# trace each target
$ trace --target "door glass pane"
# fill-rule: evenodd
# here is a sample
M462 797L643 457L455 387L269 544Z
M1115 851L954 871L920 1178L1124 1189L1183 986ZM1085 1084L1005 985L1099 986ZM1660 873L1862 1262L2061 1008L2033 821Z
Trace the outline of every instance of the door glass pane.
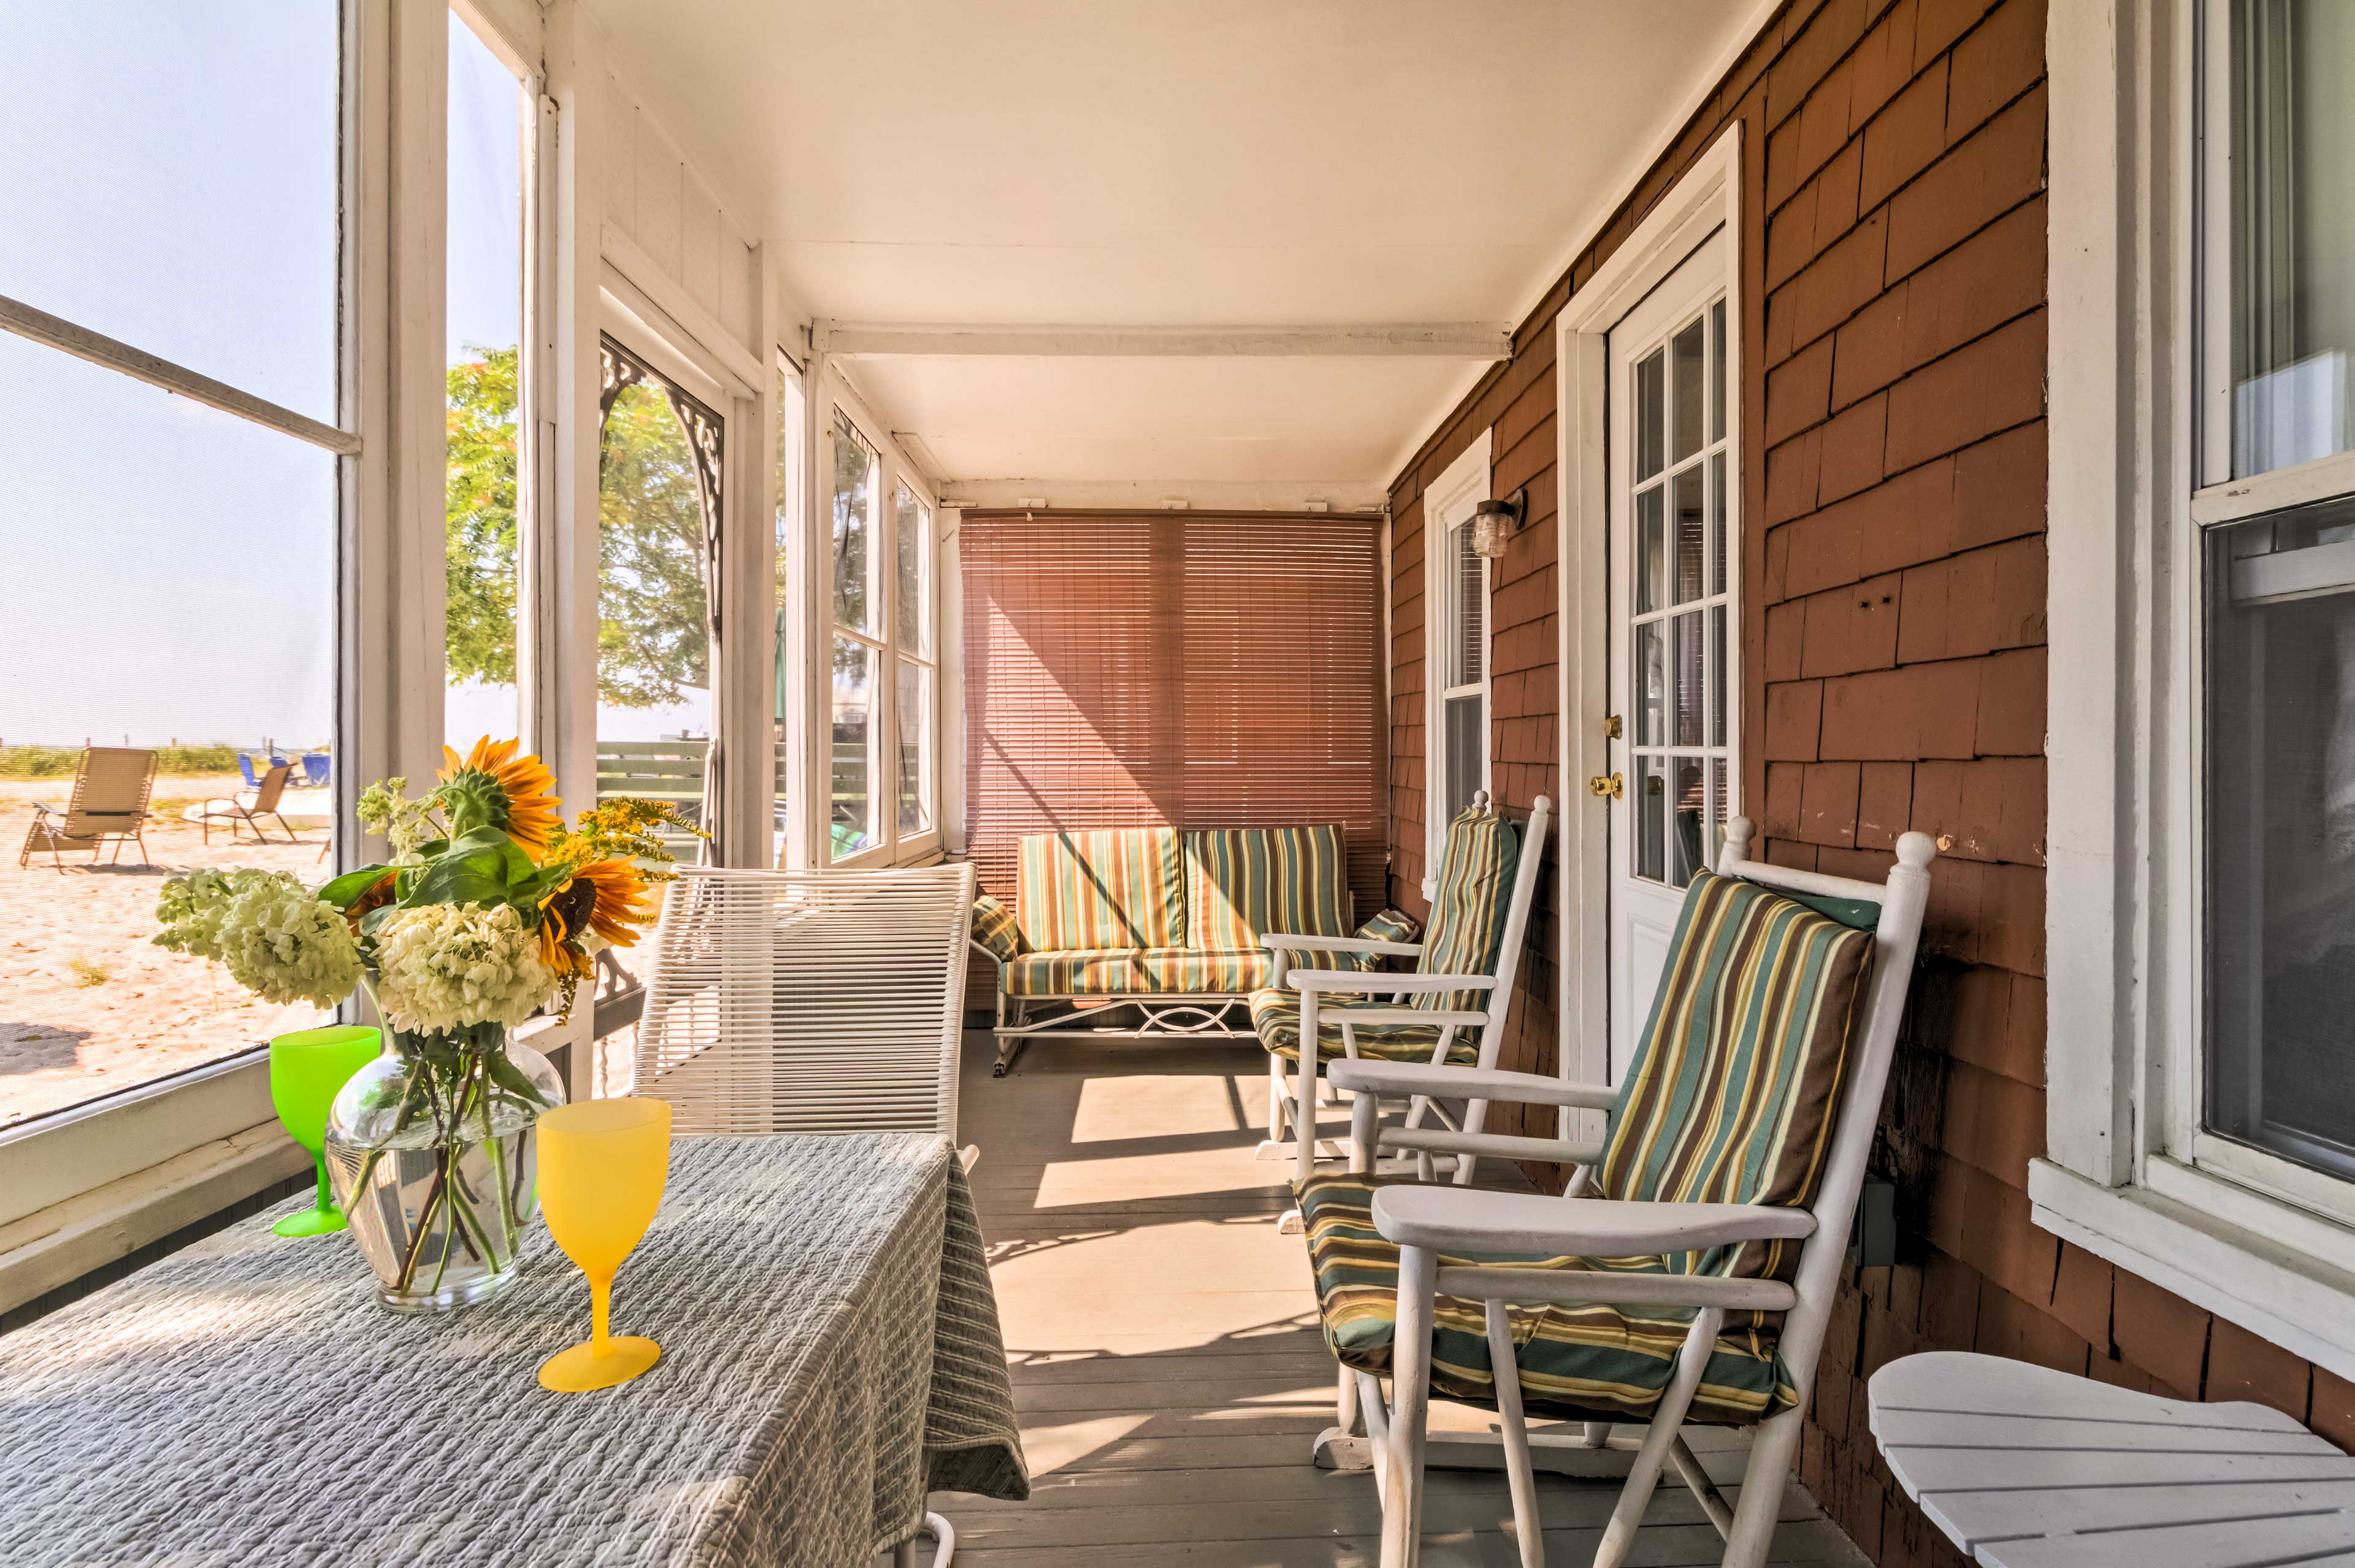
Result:
M880 461L847 416L837 411L835 428L833 499L834 619L837 625L879 636L880 633L872 590L874 509Z
M1721 757L1710 760L1710 793L1709 830L1706 841L1709 865L1714 868L1723 848L1726 823L1731 815L1727 762Z
M1680 757L1668 760L1672 777L1669 794L1671 860L1669 883L1680 889L1689 882L1695 871L1704 867L1707 844L1705 827L1707 809L1702 759Z
M1634 599L1636 613L1646 613L1663 607L1664 544L1662 514L1667 486L1657 485L1637 495L1635 508L1635 536L1631 567L1634 576Z
M926 601L931 555L931 512L904 484L896 489L897 588L895 636L900 648L924 656L931 653L931 630Z
M2355 8L2339 0L2236 0L2232 3L2231 165L2233 474L2252 475L2350 449L2350 352L2355 352L2355 103L2345 86L2355 61Z
M899 832L904 837L923 832L931 827L929 775L931 771L932 670L903 658L898 661L897 709L897 776Z
M598 704L596 734L600 796L628 795L671 800L688 820L700 823L712 733L710 585L707 578L715 519L706 518L706 494L718 494L717 470L707 475L680 411L687 410L717 430L715 418L607 346L607 376L627 379L611 396L601 441ZM684 835L669 846L682 859L698 859L702 841Z
M1636 407L1634 476L1639 482L1657 474L1662 465L1664 410L1664 353L1657 350L1636 366L1634 400Z
M1656 621L1640 624L1634 628L1635 744L1656 745L1667 743L1666 689L1665 651L1662 645L1663 623Z
M1709 609L1710 645L1707 662L1709 692L1709 724L1707 744L1717 747L1727 744L1728 723L1727 704L1727 660L1728 611L1723 604Z
M801 649L793 634L790 599L791 568L805 507L803 453L806 414L800 379L781 363L778 368L773 579L773 674L774 687L773 801L774 861L782 867L790 833L790 787L793 773L787 723L796 703L806 700L801 689Z
M1671 462L1682 462L1698 452L1702 444L1705 362L1705 326L1698 317L1672 338L1671 349L1674 414L1671 422Z
M1710 593L1714 594L1728 592L1726 567L1729 545L1726 526L1726 460L1723 453L1712 454L1710 460Z
M832 691L830 853L835 859L855 853L881 841L873 813L877 728L873 721L875 691L875 650L864 644L838 635L834 639Z
M1671 573L1672 603L1682 603L1704 595L1705 521L1703 501L1704 474L1699 464L1678 472L1672 481L1672 506L1673 562Z
M1704 707L1705 656L1701 639L1702 615L1697 612L1678 615L1672 619L1672 713L1670 743L1680 746L1702 745L1706 724Z
M2355 502L2343 501L2206 535L2207 647L2205 831L2208 995L2205 1121L2214 1131L2343 1176L2355 1176L2355 1053L2348 1049L2347 1019L2355 1016Z
M1476 793L1484 787L1486 738L1482 720L1482 700L1476 696L1452 698L1444 703L1446 802L1446 816L1449 821L1471 805Z
M6 976L0 979L0 1126L245 1051L272 1035L326 1020L309 1003L271 1004L237 986L215 963L154 945L158 892L166 877L200 868L282 870L313 886L334 873L332 754L336 710L337 461L326 452L8 333L0 336L0 531L13 588L0 623L0 882L6 890ZM125 814L80 825L130 828L129 836L78 837L69 817L87 764L84 808ZM61 837L34 835L37 801L55 805Z
M0 61L9 62L0 121L0 293L324 421L337 418L339 48L338 6L315 0L243 0L236 5L24 3L0 6Z
M449 17L447 235L445 253L447 469L445 489L446 575L444 739L463 753L478 739L520 736L518 692L519 517L523 501L517 446L523 275L520 139L521 84L454 13Z
M1710 309L1710 441L1724 440L1726 397L1726 336L1727 316L1725 301L1720 300Z
M1635 773L1630 783L1636 876L1657 881L1667 880L1665 826L1667 804L1666 759L1640 755L1634 759Z

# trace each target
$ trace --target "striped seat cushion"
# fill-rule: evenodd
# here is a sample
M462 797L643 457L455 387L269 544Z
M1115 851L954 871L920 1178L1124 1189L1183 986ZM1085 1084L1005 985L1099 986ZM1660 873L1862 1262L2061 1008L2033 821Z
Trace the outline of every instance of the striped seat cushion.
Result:
M1204 950L1257 947L1267 932L1341 936L1350 931L1351 905L1342 834L1336 825L1188 833L1184 836L1187 926L1184 945Z
M1273 1055L1296 1061L1299 1055L1301 1027L1300 994L1289 989L1255 990L1250 1002L1253 1026L1264 1049ZM1429 1062L1438 1044L1442 1027L1434 1024L1359 1026L1352 1029L1359 1057L1384 1061ZM1344 1054L1345 1045L1340 1025L1352 1004L1335 997L1319 998L1319 1058L1338 1058ZM1480 1031L1476 1028L1459 1027L1449 1045L1447 1061L1461 1065L1477 1065ZM1355 1003L1359 1007L1391 1005L1387 998Z
M1395 910L1385 909L1358 929L1354 934L1359 938L1404 944L1414 942L1422 927L1413 918ZM1344 966L1363 971L1373 971L1381 967L1380 955L1354 954L1348 955Z
M1007 997L1054 997L1169 994L1245 994L1265 985L1272 974L1271 959L1264 950L1233 949L1201 952L1185 948L1084 950L1025 954L1001 964L1001 987Z
M1517 827L1504 818L1469 807L1449 824L1440 880L1417 972L1427 974L1494 975L1518 866L1520 839ZM1420 993L1412 1005L1432 1010L1478 1009L1487 1004L1479 992Z
M1142 948L1177 948L1184 945L1184 889L1178 831L1164 827L1028 836L1020 840L1017 894L1022 930L1031 948L1042 953Z
M984 894L977 898L972 907L969 928L970 940L983 948L1002 963L1023 951L1024 944L1014 912L996 898Z
M1532 1413L1572 1418L1636 1422L1648 1419L1670 1377L1692 1314L1692 1308L1529 1304L1508 1308L1522 1398ZM1400 1179L1343 1173L1314 1176L1299 1189L1324 1338L1343 1365L1380 1376L1390 1373L1393 1355L1399 1252L1374 1227L1370 1210L1376 1189ZM1709 1424L1745 1425L1796 1403L1796 1392L1769 1334L1731 1328L1719 1337L1688 1419ZM1435 1304L1432 1367L1432 1390L1444 1397L1493 1406L1495 1385L1481 1302L1442 1295ZM1592 1259L1486 1254L1441 1258L1442 1264L1508 1264L1542 1270L1665 1273L1661 1258Z
M1874 935L1753 883L1702 871L1689 887L1650 1014L1614 1107L1598 1178L1605 1197L1638 1200L1806 1205L1815 1197L1847 1063L1854 1018L1864 994L1874 951ZM1790 1280L1796 1267L1797 1243L1767 1240L1670 1257L1666 1265L1681 1272ZM1771 1314L1752 1312L1739 1318L1762 1332L1771 1332Z

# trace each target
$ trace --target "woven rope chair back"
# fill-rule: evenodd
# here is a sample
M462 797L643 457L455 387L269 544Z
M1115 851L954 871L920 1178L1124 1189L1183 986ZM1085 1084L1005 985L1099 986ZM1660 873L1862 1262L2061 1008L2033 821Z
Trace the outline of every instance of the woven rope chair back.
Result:
M681 1135L930 1130L955 1137L957 1066L965 978L967 918L975 890L974 868L962 862L906 870L777 872L687 866L666 890L635 1050L637 1092L670 1102Z

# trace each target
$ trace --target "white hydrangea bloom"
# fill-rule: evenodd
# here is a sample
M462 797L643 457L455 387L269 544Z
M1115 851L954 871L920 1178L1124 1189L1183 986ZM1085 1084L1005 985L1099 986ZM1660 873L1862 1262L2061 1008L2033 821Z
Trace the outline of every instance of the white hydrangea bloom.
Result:
M389 1027L405 1033L441 1033L487 1022L510 1027L522 1023L554 993L559 979L539 955L538 933L527 928L513 906L429 905L401 912L388 919L377 934L378 1002Z
M304 1000L322 1008L332 1008L352 994L362 976L360 956L342 914L284 873L241 873L219 912L209 943L234 979L266 1000L282 1005Z
M200 869L165 880L159 893L157 915L164 927L153 940L156 945L215 961L224 956L220 942L222 923L239 892L276 877L291 881L282 874L252 869Z

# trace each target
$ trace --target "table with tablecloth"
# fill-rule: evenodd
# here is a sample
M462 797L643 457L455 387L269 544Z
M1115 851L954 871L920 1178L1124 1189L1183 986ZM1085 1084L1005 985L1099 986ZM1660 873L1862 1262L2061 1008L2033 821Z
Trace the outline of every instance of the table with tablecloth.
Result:
M266 1215L240 1222L0 1339L0 1563L456 1564L866 1564L917 1531L928 1489L1019 1499L1028 1491L999 1328L969 1190L947 1140L915 1134L678 1139L661 1211L616 1285L614 1330L655 1337L665 1354L644 1378L600 1394L551 1394L535 1381L540 1360L587 1335L590 1294L581 1275L537 1228L517 1283L500 1299L442 1317L398 1317L375 1304L371 1278L347 1236L278 1239Z

